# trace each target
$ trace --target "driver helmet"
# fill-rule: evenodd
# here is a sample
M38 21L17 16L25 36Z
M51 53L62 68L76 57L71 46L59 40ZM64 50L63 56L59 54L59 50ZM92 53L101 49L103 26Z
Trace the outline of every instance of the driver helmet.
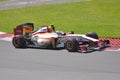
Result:
M51 32L50 33L53 31L51 26L48 26L47 28L47 32Z
M48 32L47 27L48 26L45 26L43 27L38 31L43 32Z
M52 32L52 30L51 26L42 26L42 28L40 28L39 32Z
M56 33L60 36L62 36L66 34L62 31L58 31L60 30L56 31Z

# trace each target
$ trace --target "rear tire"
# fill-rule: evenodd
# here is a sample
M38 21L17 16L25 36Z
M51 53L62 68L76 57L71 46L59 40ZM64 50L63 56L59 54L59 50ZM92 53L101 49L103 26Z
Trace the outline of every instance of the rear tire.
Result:
M89 32L85 35L87 36L95 39L98 39L98 37L97 33L93 32Z
M21 35L18 35L18 36L13 37L12 43L15 48L25 48L26 46L26 42L25 38Z

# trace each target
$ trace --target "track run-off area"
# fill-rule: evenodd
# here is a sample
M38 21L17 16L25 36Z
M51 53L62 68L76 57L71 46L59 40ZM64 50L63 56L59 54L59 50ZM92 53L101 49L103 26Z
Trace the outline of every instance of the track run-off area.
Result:
M78 2L82 1L80 2L87 1L92 1L90 0L7 0L9 1L0 2L0 10L10 9L17 8L25 7L30 6L35 6L42 5L55 4L64 3L69 2L73 2L80 1Z

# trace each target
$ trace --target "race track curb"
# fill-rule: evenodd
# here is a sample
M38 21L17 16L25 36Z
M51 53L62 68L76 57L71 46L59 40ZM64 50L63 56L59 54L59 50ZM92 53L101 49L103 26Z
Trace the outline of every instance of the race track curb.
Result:
M4 32L0 32L0 40L6 41L10 41L11 42L14 35L13 34L9 34Z
M109 40L110 42L110 47L109 47L105 49L111 51L118 50L120 51L120 38L100 38L103 40Z

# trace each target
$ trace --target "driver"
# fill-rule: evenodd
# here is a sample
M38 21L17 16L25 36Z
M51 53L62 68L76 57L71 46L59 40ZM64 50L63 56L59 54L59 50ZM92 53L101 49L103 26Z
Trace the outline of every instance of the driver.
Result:
M42 29L41 27L40 32L49 32L50 33L55 31L55 29L54 25L49 25L51 26L42 26Z
M34 32L33 33L33 34L42 33L51 33L55 31L55 29L54 25L48 26L44 25L46 26L43 26Z
M47 26L45 25L43 26L33 33L33 34L42 33L53 33L51 32L56 33L60 36L61 35L62 36L68 34L74 34L74 32L69 32L65 33L62 31L57 30L59 31L55 31L55 29L54 25Z

